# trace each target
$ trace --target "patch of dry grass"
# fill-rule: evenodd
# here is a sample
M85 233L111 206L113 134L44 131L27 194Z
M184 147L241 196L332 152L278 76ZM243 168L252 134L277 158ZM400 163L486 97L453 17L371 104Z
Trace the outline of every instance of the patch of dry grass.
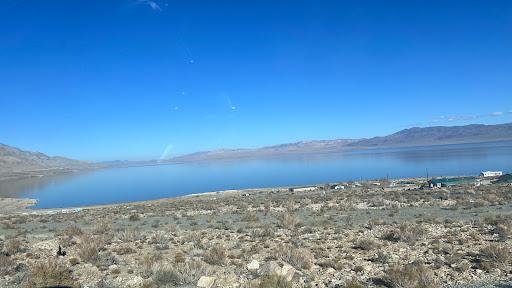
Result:
M292 246L284 245L279 247L277 253L277 257L283 261L293 266L298 269L310 269L314 262L314 256L309 250L301 248L296 248Z
M358 249L366 251L370 251L375 249L379 247L380 246L375 240L368 238L363 238L365 239L360 239L355 242L353 247L356 249Z
M5 276L10 274L14 268L15 264L15 262L12 258L2 254L0 254L0 276Z
M67 267L60 263L55 259L46 259L46 260L38 262L30 266L29 271L25 280L23 286L27 288L32 288L49 287L56 286L63 287L61 286L74 287L80 287L79 283L73 278L71 272Z
M172 265L166 264L160 264L154 265L152 273L152 279L154 283L158 285L158 287L171 284L174 285L182 285L195 284L201 276L203 276L205 269L201 263L202 262L187 262L183 263L177 263Z
M100 251L104 248L104 241L101 237L88 235L84 235L80 238L80 242L77 245L78 251L78 255L82 261L87 262L94 264L100 260L100 254L99 256Z
M268 275L262 277L258 286L256 287L261 288L290 288L292 287L292 283L285 278L284 276L278 275Z
M440 287L439 283L434 276L431 270L425 266L420 264L412 263L414 264L408 264L404 266L395 266L386 271L386 275L382 279L387 286L393 288L409 288L413 287L418 288L433 288Z
M23 251L23 242L19 239L15 238L13 239L9 239L9 240L5 242L4 249L5 253L6 253L9 255L13 255Z
M492 244L485 247L480 250L480 264L481 268L485 270L489 270L493 268L497 268L499 269L507 266L511 259L509 248L504 245Z
M209 250L205 252L203 256L203 260L207 263L213 265L222 265L225 263L226 255L226 250L223 245L219 244L214 244Z

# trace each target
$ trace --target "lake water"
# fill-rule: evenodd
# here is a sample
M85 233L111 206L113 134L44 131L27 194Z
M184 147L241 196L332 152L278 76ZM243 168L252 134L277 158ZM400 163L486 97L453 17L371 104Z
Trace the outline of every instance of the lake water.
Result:
M512 142L495 142L489 143L447 145L409 148L356 151L336 154L308 155L267 159L219 161L98 170L80 174L28 179L0 184L0 196L35 198L39 200L36 208L69 207L146 200L178 196L195 193L233 189L291 186L366 179L417 177L425 177L427 167L431 176L462 175L476 175L483 170L501 170L507 172L512 171Z

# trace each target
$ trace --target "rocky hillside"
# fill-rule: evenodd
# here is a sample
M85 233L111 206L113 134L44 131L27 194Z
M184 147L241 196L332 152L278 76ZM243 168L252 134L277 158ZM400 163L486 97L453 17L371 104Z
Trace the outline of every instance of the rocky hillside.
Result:
M58 168L79 168L87 166L87 163L62 157L53 157L37 152L24 151L4 144L0 144L0 173L13 172Z
M476 125L478 124L463 126L443 127L443 126L419 128L418 127L402 130L396 133L386 136L361 140L347 145L350 147L364 148L369 147L388 147L411 146L468 143L505 140L512 140L512 122L507 124L491 125Z
M466 143L472 143L493 141L512 140L512 123L507 124L491 125L480 125L478 124L463 126L441 127L443 126L421 128L417 127L403 130L387 136L368 138L370 139L343 139L329 140L307 141L265 147L257 149L222 149L195 153L186 155L171 159L170 161L191 161L240 158L253 158L269 156L297 154L325 153L373 148L419 146Z

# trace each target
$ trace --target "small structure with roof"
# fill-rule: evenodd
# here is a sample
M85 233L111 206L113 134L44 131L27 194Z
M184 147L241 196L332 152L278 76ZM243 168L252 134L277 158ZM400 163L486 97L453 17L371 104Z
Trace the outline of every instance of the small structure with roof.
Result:
M501 171L482 171L480 174L481 177L498 177L503 175L503 172Z

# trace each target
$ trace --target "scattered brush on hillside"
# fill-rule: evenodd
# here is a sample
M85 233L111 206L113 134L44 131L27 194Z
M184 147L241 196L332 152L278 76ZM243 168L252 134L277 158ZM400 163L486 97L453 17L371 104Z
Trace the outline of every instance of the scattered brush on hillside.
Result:
M425 266L421 264L416 263L412 263L401 267L399 266L394 266L387 270L385 275L382 280L388 287L393 288L435 288L440 287L440 285L434 276L431 270Z
M71 269L70 271L67 267L60 263L55 259L46 259L46 260L37 262L29 266L29 270L23 285L26 288L55 287L80 287L80 285L72 276Z

